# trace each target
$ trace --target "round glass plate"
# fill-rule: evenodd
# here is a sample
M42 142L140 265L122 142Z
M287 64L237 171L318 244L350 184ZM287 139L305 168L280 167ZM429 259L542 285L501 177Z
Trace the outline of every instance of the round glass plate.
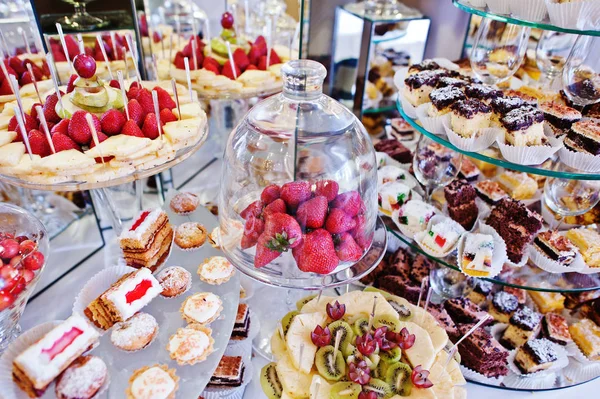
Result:
M387 231L382 219L378 217L376 223L372 244L370 248L359 262L333 272L327 275L321 275L313 273L305 273L297 269L287 275L280 268L270 264L258 269L253 266L254 257L241 251L226 249L224 251L228 259L238 270L251 278L268 285L287 288L306 290L320 290L348 284L367 275L374 269L383 257L387 248Z
M276 94L282 91L283 86L279 85L278 87L267 89L260 89L249 91L220 91L208 92L198 87L191 86L197 92L199 100L240 100L253 98L260 97L268 97L272 95Z
M585 384L598 379L598 377L595 377L589 380L573 384L568 384L566 378L558 378L555 386L551 388L537 389L525 389L494 385L476 381L474 381L468 378L465 378L468 382L479 385L496 389L503 390L522 392L539 392L559 390L573 387Z
M423 128L416 120L409 117L404 111L400 99L397 102L397 109L405 120L415 129L432 140L454 151L459 152L470 157L511 170L529 173L531 174L570 179L585 180L600 180L600 174L586 173L585 172L575 173L547 169L543 166L530 166L517 164L507 161L502 158L496 158L477 152L472 152L461 150L448 141L447 137L434 134ZM499 150L497 155L501 157Z
M464 1L452 0L454 5L458 8L469 13L503 22L519 25L522 25L543 30L548 30L567 33L594 36L600 36L600 30L597 31L593 30L582 30L575 28L564 28L554 25L547 19L540 22L534 22L525 20L507 15L496 14L490 11L487 7L483 8L478 8L466 3Z
M128 175L105 181L92 183L88 182L66 182L54 184L39 184L23 180L17 177L0 174L0 181L16 185L25 188L37 190L56 191L78 191L103 188L114 186L131 182L147 177L155 175L171 168L187 159L202 147L208 135L208 122L203 128L201 135L197 143L192 146L181 149L177 151L175 158L161 165L148 169L136 171Z

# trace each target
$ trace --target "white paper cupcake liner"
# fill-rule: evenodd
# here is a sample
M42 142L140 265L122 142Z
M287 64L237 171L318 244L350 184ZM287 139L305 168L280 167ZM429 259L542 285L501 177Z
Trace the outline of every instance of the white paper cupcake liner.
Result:
M491 278L499 274L502 270L502 268L507 259L506 243L494 229L480 222L479 225L479 233L492 235L494 243L494 248L492 258L492 263L488 276L478 276L476 277ZM461 261L464 248L464 243L468 235L473 233L466 233L460 238L457 248L457 264L460 268L462 273L469 277L474 277L467 272L463 270Z
M462 235L466 232L464 228L459 224L450 218L440 214L439 214L432 217L428 223L428 227L425 231L419 232L414 235L414 239L421 249L428 254L434 257L443 258L449 255L455 251ZM445 252L441 252L435 251L425 245L423 245L423 241L427 234L427 233L433 226L447 220L448 220L455 225L457 229L460 233L455 244L449 250Z
M486 4L487 4L486 0L463 0L464 2L473 6L473 7L484 8L485 8Z
M515 363L515 358L517 350L510 351L507 360L508 367L511 373L514 374L522 379L536 379L547 376L549 374L554 374L568 366L569 362L568 354L564 347L552 342L551 343L557 354L557 359L548 369L534 373L528 374L523 373L517 366ZM506 378L504 383L506 384Z
M543 20L547 17L548 12L546 4L544 0L509 0L509 5L510 11L513 16L534 22L538 22Z
M580 11L580 17L577 22L577 28L583 30L597 30L600 25L600 4L596 1L591 1L589 0L584 2Z
M138 270L129 266L117 265L100 271L89 280L80 291L75 300L72 311L87 319L84 313L85 308L94 300L108 289L114 283L121 277L126 274ZM92 323L89 325L93 325L101 335L107 332L97 327Z
M600 365L600 361L595 361L590 359L585 355L574 341L570 341L565 347L566 352L574 359L581 363L585 365Z
M417 119L417 111L416 113L417 108L410 103L404 96L403 93L404 89L401 89L398 94L401 102L404 113L409 117L413 119Z
M538 165L544 162L555 154L562 146L562 139L548 138L548 140L550 145L528 146L515 146L506 144L504 135L499 135L497 139L497 144L505 160L514 163L522 165Z
M508 387L518 389L529 389L533 390L544 389L548 389L554 387L556 382L557 376L555 372L551 372L537 377L533 377L529 378L518 375L512 372L508 372L510 373L503 379L503 384Z
M529 258L537 267L550 273L561 273L578 272L587 266L578 252L575 259L569 266L565 266L549 258L544 254L537 249L534 245L530 245L528 252Z
M584 364L580 362L575 359L570 359L569 364L563 371L564 377L574 384L584 382L596 378L600 376L600 363L594 364Z
M505 377L501 376L497 378L493 378L487 377L463 365L459 365L460 369L463 375L466 380L492 386L500 386L503 381Z
M510 14L510 4L509 0L487 0L486 2L488 7L490 11L497 14L506 15Z
M470 138L464 138L452 130L450 126L450 120L446 121L443 121L443 126L450 142L455 146L463 151L476 152L486 149L492 145L500 133L500 128L486 128L481 130L478 135L474 135Z
M564 28L569 28L576 29L581 14L581 10L583 5L583 1L577 1L566 3L559 3L554 0L545 0L549 16L550 22L555 25Z
M587 172L593 173L600 172L600 156L596 156L591 154L580 152L572 151L564 147L559 150L558 154L561 161L566 165L572 168Z
M409 227L406 225L399 223L399 215L398 217L399 210L396 210L392 212L391 218L392 220L401 232L402 234L411 239L414 239L414 235L419 232L424 231L424 228L423 230L419 229L413 229ZM439 212L436 208L434 216Z
M432 103L426 103L421 105L416 108L416 114L417 118L421 123L426 130L433 133L437 135L445 135L444 122L448 125L450 124L450 112L442 116L431 117L429 113L432 107Z

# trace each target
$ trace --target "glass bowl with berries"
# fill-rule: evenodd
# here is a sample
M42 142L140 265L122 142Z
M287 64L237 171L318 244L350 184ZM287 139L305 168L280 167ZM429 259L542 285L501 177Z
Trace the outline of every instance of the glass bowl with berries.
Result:
M5 203L0 203L0 353L6 348L8 344L19 332L18 321L46 263L49 246L47 233L41 222L30 213L19 207Z
M346 107L321 92L326 70L321 64L307 59L287 62L282 68L283 92L262 101L249 111L229 137L224 156L220 193L219 234L227 257L239 270L253 278L268 284L291 288L318 289L344 284L368 274L384 254L386 241L385 229L377 215L377 170L374 148L363 125Z

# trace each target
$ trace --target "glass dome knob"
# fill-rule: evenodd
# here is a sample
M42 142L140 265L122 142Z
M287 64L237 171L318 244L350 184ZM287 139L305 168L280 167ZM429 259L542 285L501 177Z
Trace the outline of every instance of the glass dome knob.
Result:
M309 60L294 60L284 64L281 70L283 83L283 90L284 94L294 97L316 97L321 94L324 80L327 74L325 67L321 64L315 61Z

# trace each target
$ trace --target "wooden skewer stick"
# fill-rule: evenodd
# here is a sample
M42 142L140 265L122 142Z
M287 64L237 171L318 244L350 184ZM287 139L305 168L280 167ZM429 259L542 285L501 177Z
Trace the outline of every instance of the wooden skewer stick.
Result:
M5 57L5 55L1 48L0 51L0 67L6 79L9 75L5 64L3 61ZM11 89L13 92L14 94L14 90L12 86L12 84L9 80L9 85Z
M10 56L10 51L7 44L4 34L2 30L0 30L0 38L2 42L2 46L4 50L4 55L2 58L2 59L11 57Z
M367 332L368 330L370 333L373 324L375 313L377 301L377 297L375 296L373 299L373 306L371 314L369 316L369 320Z
M77 34L77 38L80 54L85 54L85 49L82 36L81 33L79 33Z
M205 19L204 22L205 28L204 26L205 31L203 35L203 38L208 48L208 52L209 56L212 56L211 36L210 33L210 23L208 19Z
M58 75L54 67L54 61L51 52L48 52L46 55L47 62L51 75L54 84L56 95L57 93L58 103L60 104L61 110L65 110L62 102L62 98L59 87Z
M424 289L425 286L428 281L428 277L426 277L421 281L421 285L419 294L417 304L416 306L419 307L420 305Z
M56 23L56 28L58 32L61 44L62 47L65 54L65 56L71 70L74 71L73 65L70 58L66 44L65 37L63 33L62 27L60 23Z
M43 51L44 48L40 34L38 30L33 28L34 27L30 27L30 31L34 38L36 49L36 53L44 52Z
M127 120L130 120L130 117L128 107L127 108L128 103L128 99L126 93L124 81L122 73L122 71L117 71L117 75L123 100L126 117Z
M31 50L26 32L20 27L19 26L18 31L22 37L26 50L28 54L31 54Z
M174 96L178 112L178 116L180 120L182 119L182 115L181 114L179 98L178 99L177 85L174 77L171 79L173 94L174 92Z
M231 43L227 42L226 43L228 54L230 64L234 78L234 80L237 80L237 76L236 67L234 62L230 44Z
M27 69L29 73L32 80L32 84L34 85L34 88L40 104L43 104L43 102L38 88L37 81L33 72L32 67L30 63L27 64Z
M188 57L184 57L184 63L188 88L190 99L193 103L193 99L194 100L192 87L190 70L189 65L189 61Z
M336 359L338 349L340 344L342 335L341 334L342 331L340 330L339 329L336 333L334 348L334 354L333 352L334 361L335 363L335 357Z
M422 323L428 308L433 290L431 286L429 286L428 292L427 294L424 308L425 312L422 313L420 318Z
M282 340L285 340L285 335L281 322L279 322L278 325L278 331Z
M19 87L18 82L15 76L13 75L8 75L9 77L9 81L11 84L13 91L15 95L18 106L21 112L21 115L23 119L24 122L25 120L25 111L23 105L22 99L20 95Z
M29 156L32 161L33 159L30 144L24 123L23 117L22 116L21 111L17 106L13 106L13 110L16 118L23 141L24 142Z
M470 335L480 327L487 321L492 317L488 314L487 314L476 324L462 337L452 346L448 353L448 358L444 367L445 369L453 357L453 356L457 349L459 344Z
M152 93L153 102L157 126L158 128L159 138L162 143L163 139L162 130L160 116L160 112L158 99L158 95L156 90L153 90Z
M36 110L37 114L40 119L45 135L50 147L53 154L56 153L55 149L48 126L42 107L40 105L36 105Z
M100 34L97 34L96 38L97 40L97 45L100 47L102 55L108 71L111 80L115 79L114 78L110 64L110 62L107 55L103 40Z
M100 144L98 136L93 120L92 116L89 112L85 114L86 121L87 123L91 132L92 138L96 147L98 147L98 152L100 153L100 157L103 164L104 166L105 164L104 158L100 148L99 145Z
M139 83L141 84L142 79L138 68L138 64L137 59L133 54L133 43L130 36L126 34L126 40L130 50L130 52L132 55L132 60L135 68L136 75ZM127 57L125 57L126 69L127 67Z

